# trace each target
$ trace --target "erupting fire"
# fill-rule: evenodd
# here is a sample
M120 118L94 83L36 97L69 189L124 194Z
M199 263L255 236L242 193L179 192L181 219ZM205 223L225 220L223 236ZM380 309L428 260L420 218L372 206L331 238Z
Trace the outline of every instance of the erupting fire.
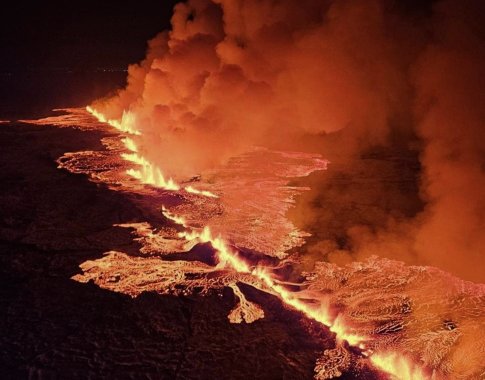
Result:
M209 227L205 226L200 232L194 230L190 232L182 232L178 235L185 238L188 241L197 239L204 243L210 243L213 248L218 252L219 267L229 267L241 273L251 273L249 265L242 259L236 255L236 253L231 250L221 236L213 237Z
M138 149L135 142L131 138L127 137L126 137L121 140L125 146L129 151L136 152L138 151Z
M270 292L280 298L284 304L293 308L308 317L326 326L335 334L337 341L346 341L352 346L358 347L362 351L364 356L369 356L371 361L376 367L397 379L406 380L424 380L429 378L425 371L407 358L392 352L378 352L366 351L365 337L352 333L351 328L347 326L341 315L331 316L329 305L321 301L319 309L306 304L304 298L299 298L295 293L288 290L275 279L268 269L258 266L251 268L248 263L233 250L228 245L220 236L214 238L208 226L199 231L182 232L178 235L189 241L196 239L209 244L217 251L219 262L218 267L228 267L240 273L250 273L268 288L262 289ZM164 215L169 219L182 226L187 227L184 219L171 214L163 207Z
M172 178L166 180L161 170L151 163L149 162L143 157L136 153L132 153L128 154L122 154L122 158L126 160L134 163L142 167L139 169L129 169L125 172L132 177L137 179L142 183L150 185L168 190L173 190L175 191L180 189L180 185L179 187Z
M189 241L196 239L204 243L209 243L217 252L219 261L218 268L228 267L240 273L250 273L261 281L272 293L276 295L286 304L303 313L307 316L329 327L331 331L335 333L338 339L347 341L352 345L360 345L362 349L364 338L351 333L349 328L345 327L340 317L332 319L327 305L321 304L319 309L308 306L305 301L299 298L279 284L266 268L259 267L251 268L248 263L233 250L221 236L214 237L209 227L205 226L201 231L196 230L180 232L179 236ZM171 178L166 180L161 170L139 154L139 150L134 140L126 136L122 141L125 146L132 153L124 153L120 156L125 160L132 162L140 166L140 170L132 169L127 170L127 174L139 180L143 183L169 190L180 190L180 186ZM130 118L125 115L121 122L109 120L89 106L85 108L101 122L105 122L124 132L131 133L132 129L123 123L129 122ZM163 206L162 211L163 215L177 224L184 227L188 227L184 218L173 214ZM187 185L184 190L190 193L211 197L218 196L208 191L201 191ZM138 135L142 134L137 130Z
M269 378L353 378L485 380L485 125L485 43L484 0L447 0L402 2L390 0L306 1L239 0L173 0L173 12L162 11L171 27L150 39L144 59L127 67L126 85L86 107L58 109L41 119L12 121L3 132L15 145L4 154L5 195L0 200L0 235L16 247L5 263L23 278L32 275L46 289L43 277L52 272L134 298L152 291L129 304L112 296L114 306L129 305L137 326L155 335L126 343L134 347L139 377L153 373L200 378L201 362L215 371L202 377L222 373L235 357L239 359L236 375ZM23 363L21 370L64 361L79 344L76 339L59 355ZM46 166L30 182L32 170L55 154L58 168L87 177L73 179ZM108 48L102 62L109 74L136 50L111 55ZM100 77L99 69L82 72L83 77L103 78L96 91L119 79L118 74ZM38 272L29 268L45 249L55 254ZM95 296L95 305L105 300L103 293L76 286L84 297ZM98 371L111 371L117 364L109 351ZM146 313L137 312L149 303L155 323L145 328ZM128 4L129 13L136 12L143 24L144 4ZM59 295L68 316L80 302L67 302L64 293ZM21 124L49 125L44 136ZM57 261L59 250L77 252L73 259ZM53 75L66 75L77 83L78 72L52 70ZM76 219L71 214L87 201L90 207ZM25 281L26 291L19 292L30 300L33 281ZM26 158L32 141L43 149ZM35 85L31 74L14 85ZM22 349L9 357L33 357ZM81 87L69 102L82 101ZM12 96L20 108L32 104ZM83 57L92 69L101 63ZM87 193L80 197L71 197L72 189ZM57 185L54 179L65 178L66 188ZM26 244L35 248L32 255L24 253ZM227 323L255 323L255 328ZM161 356L158 344L171 356ZM37 195L38 183L47 189ZM262 352L275 364L258 357ZM56 132L53 127L76 129ZM119 30L110 27L119 42ZM78 273L71 266L79 261ZM143 32L132 38L133 45Z
M406 357L396 353L379 353L381 352L373 354L370 358L371 362L378 368L396 378L402 380L424 380L430 377L425 373L423 369L415 365Z
M367 347L366 342L369 338L356 333L346 321L342 314L336 314L332 311L330 301L323 297L319 297L317 301L304 291L298 292L289 290L272 272L271 268L259 265L252 266L234 249L228 243L221 235L214 236L209 226L198 229L192 228L184 217L175 214L162 205L162 215L184 229L177 235L190 243L196 241L210 244L216 252L218 263L214 270L227 269L251 276L254 280L254 286L261 290L277 296L284 304L300 312L309 318L325 326L336 335L337 342L345 341L350 345L359 349L363 357L369 357L374 366L396 378L403 379L427 379L428 377L422 369L413 364L411 360L391 352L375 351ZM124 137L121 141L130 153L122 153L120 157L141 167L127 170L127 174L139 180L143 183L168 190L185 190L185 192L213 198L218 196L208 191L202 191L189 186L182 188L171 178L165 179L161 170L140 154L140 151L135 141L129 137ZM129 113L125 113L121 121L109 121L94 109L87 107L86 109L101 122L106 122L123 132L139 135L141 133L131 127ZM238 324L242 320L250 321L263 317L265 313L256 306L252 306L254 315L241 317L241 313L245 315L240 306L234 310L228 319ZM231 286L236 296L247 306L252 304L246 300L240 290Z
M140 166L140 169L128 169L125 173L145 184L168 190L176 191L182 188L171 178L166 179L161 169L140 154L137 146L134 140L128 137L126 137L121 140L127 150L133 153L122 153L122 158L135 164ZM102 114L88 105L85 109L99 121L110 125L124 133L141 136L141 132L134 127L134 115L128 111L124 111L122 116L121 121L108 119ZM217 195L209 191L203 190L199 190L191 186L188 186L183 189L189 193L208 197L217 198Z
M162 214L168 219L172 221L176 224L180 225L184 227L188 227L187 226L185 219L183 217L177 216L173 214L162 205Z
M143 183L169 190L179 190L180 188L171 177L167 180L166 180L161 170L138 153L138 148L133 139L127 137L122 139L122 141L126 148L133 153L122 153L121 157L125 160L130 161L142 167L138 170L134 169L128 169L126 173L132 177L137 179Z
M336 334L337 339L341 340L345 340L350 344L363 349L363 345L364 337L359 336L351 333L349 328L346 327L340 318L331 319L328 305L322 303L319 308L313 308L307 305L304 300L296 296L295 293L289 291L282 286L278 282L266 268L258 266L251 268L248 263L229 247L221 236L213 237L209 227L205 226L200 232L194 230L189 232L182 232L178 235L189 241L197 239L205 243L210 243L213 248L218 252L219 267L228 267L240 273L249 273L256 277L263 284L274 294L278 296L284 303L303 313L308 317L326 326ZM175 222L179 220L181 226L186 226L184 220L175 216L167 214L165 210L164 215Z
M86 110L95 117L101 122L106 123L112 126L122 132L127 133L134 135L141 135L141 132L135 129L134 122L134 115L128 111L124 111L122 115L121 121L117 120L108 119L102 114L97 111L91 107L87 105Z
M192 187L192 186L188 186L184 188L187 192L195 194L202 195L208 197L217 198L218 196L213 193L209 191L203 190L198 190Z

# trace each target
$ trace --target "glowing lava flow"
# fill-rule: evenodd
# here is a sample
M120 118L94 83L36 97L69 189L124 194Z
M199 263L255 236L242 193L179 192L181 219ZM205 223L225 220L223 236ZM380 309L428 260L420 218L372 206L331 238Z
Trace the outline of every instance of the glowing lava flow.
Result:
M199 231L183 232L179 233L179 237L184 237L188 241L197 239L204 243L210 243L213 248L217 251L219 262L218 267L224 267L228 266L241 273L252 273L249 266L246 262L236 255L236 253L231 250L220 236L216 237L213 237L209 227L205 226L200 233Z
M138 153L138 148L133 139L126 137L122 139L122 141L126 149L133 153L124 153L121 155L124 160L132 162L140 166L140 169L129 169L125 172L130 176L138 180L143 183L168 190L179 190L180 186L176 184L172 178L166 179L165 178L161 170ZM134 127L134 117L130 112L124 111L122 117L121 121L108 119L102 114L91 107L87 105L86 110L91 114L99 121L110 125L123 132L135 135L141 135L141 132Z
M328 327L330 331L335 333L337 341L345 341L361 350L365 350L365 337L352 333L350 328L346 326L341 315L332 316L329 304L322 300L318 307L311 305L296 293L288 290L273 276L267 268L257 266L252 268L238 253L231 249L221 236L214 237L208 225L200 230L188 230L189 226L183 217L173 214L162 205L162 212L165 217L187 230L179 232L179 236L184 238L188 241L198 240L204 243L210 243L217 253L218 263L217 268L230 268L236 272L249 274L255 277L264 286L262 290L268 291L281 299L283 303L301 312L306 316ZM122 139L125 148L132 153L123 153L121 157L142 167L138 170L132 169L127 170L127 174L139 180L143 183L169 190L178 190L182 188L172 179L165 179L160 169L151 163L138 152L138 147L133 139L126 137ZM363 351L363 355L368 356L375 367L389 374L395 379L412 380L420 380L429 378L423 370L414 364L410 360L395 353ZM86 110L101 122L105 122L123 132L135 135L142 135L139 131L134 128L134 119L129 112L124 112L121 122L116 120L108 120L100 113L88 106ZM189 186L182 189L189 193L216 198L216 195L208 191L201 191Z
M138 150L138 149L135 143L131 138L127 137L126 137L121 140L124 145L129 151L133 152L137 152Z
M287 290L277 282L265 268L259 267L251 268L237 253L232 250L224 240L220 236L214 237L211 232L209 227L205 226L200 232L195 230L180 232L179 236L184 238L189 241L196 239L204 243L210 243L213 248L217 251L219 262L218 267L229 267L240 273L247 273L251 274L257 278L286 304L303 313L308 317L327 326L333 332L334 332L339 340L345 340L352 345L357 345L362 348L364 338L351 333L343 324L339 318L332 319L329 312L323 307L316 309L310 307L293 293ZM172 214L163 206L162 212L165 217L182 226L187 227L186 221L182 218Z
M202 190L198 190L192 187L192 186L188 186L184 188L187 192L195 194L202 195L207 197L218 198L218 196L209 191Z
M102 114L96 110L87 105L86 110L101 122L106 123L123 132L135 135L141 135L141 132L136 129L134 125L135 118L133 114L128 111L124 111L122 115L121 121L116 120L108 119Z
M162 204L162 214L168 219L172 221L176 224L185 227L187 227L187 224L184 218L173 214L167 209Z
M143 183L162 188L168 190L179 190L180 186L176 184L172 178L166 179L160 169L148 161L142 156L135 152L129 154L125 153L121 155L123 159L134 163L140 166L142 169L129 169L125 172L129 175L139 180Z
M229 267L237 272L251 274L262 282L266 287L265 291L269 290L273 294L279 297L283 303L301 312L306 316L328 327L336 336L337 341L345 341L361 350L365 350L365 337L354 334L345 325L343 319L339 314L335 319L331 315L329 305L321 303L319 308L311 307L302 299L297 297L295 293L287 290L263 267L258 267L251 268L220 236L214 237L208 226L199 231L194 230L180 232L179 236L191 241L197 239L201 242L210 244L216 250L219 262L217 267L222 268ZM405 357L392 352L367 352L363 351L363 355L368 356L375 367L388 374L394 379L409 380L425 380L430 378L424 370ZM162 212L165 217L184 228L188 227L185 219L172 213L162 206Z
M129 169L125 172L131 177L135 178L141 182L152 186L174 191L180 190L181 186L179 185L171 178L166 179L160 168L159 168L144 157L138 152L138 148L134 140L128 137L121 139L126 149L133 153L124 153L121 155L124 160L132 162L140 166L140 169ZM102 114L88 105L86 108L87 112L94 116L100 122L109 124L122 132L140 136L141 132L135 128L135 117L130 111L124 111L122 116L121 121L108 119ZM188 186L183 189L189 193L218 199L217 195L209 191L196 189L192 186Z
M425 380L429 378L422 368L413 365L413 363L406 357L396 353L376 353L369 357L371 361L378 369L389 374L394 378L402 380Z
M126 137L121 140L127 149L133 153L122 153L121 156L124 160L132 162L140 166L142 169L128 169L125 173L139 180L143 183L162 188L175 191L180 189L180 186L176 184L172 177L166 180L161 170L139 154L137 146L133 139Z

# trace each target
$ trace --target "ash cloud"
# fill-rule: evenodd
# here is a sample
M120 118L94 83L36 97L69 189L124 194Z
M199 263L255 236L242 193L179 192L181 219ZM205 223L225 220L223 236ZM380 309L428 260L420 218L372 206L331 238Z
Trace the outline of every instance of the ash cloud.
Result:
M343 223L345 245L332 238L310 244L311 258L341 261L361 258L374 254L397 258L411 263L435 265L474 281L484 281L485 225L485 172L484 31L483 22L485 11L482 1L438 1L405 6L399 1L358 0L326 1L308 0L296 2L260 0L193 0L175 6L171 32L162 33L150 41L146 60L130 67L127 87L112 97L95 102L94 107L110 118L121 118L123 111L133 112L137 126L143 133L138 142L145 155L173 176L189 176L214 167L253 145L313 151L332 156L352 173L356 171L362 157L377 150L417 152L419 197L416 201L405 196L402 190L382 185L373 190L374 201L393 199L382 211L369 214L364 219ZM316 205L314 200L330 189L320 179L313 179L313 191L294 216L301 225L310 229L316 236L343 215L332 215ZM401 205L410 202L413 212L403 212ZM378 169L374 176L384 180ZM334 195L343 202L342 194Z

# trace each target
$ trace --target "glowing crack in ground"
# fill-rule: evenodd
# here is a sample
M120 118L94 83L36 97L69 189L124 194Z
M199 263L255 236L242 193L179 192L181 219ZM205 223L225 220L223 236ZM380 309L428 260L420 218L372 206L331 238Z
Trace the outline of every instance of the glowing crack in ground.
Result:
M348 343L362 353L357 360L368 360L394 378L407 379L434 378L478 379L485 377L485 350L482 343L485 339L485 286L462 281L435 268L408 266L402 263L376 257L342 267L318 261L312 272L304 273L302 282L289 284L276 273L278 268L298 258L288 254L289 250L302 244L306 235L285 218L286 211L293 205L295 196L306 189L288 186L291 177L305 176L315 170L325 169L327 162L318 156L292 152L276 152L258 149L230 160L228 164L195 180L205 190L197 190L190 184L171 189L148 182L141 184L130 176L130 165L142 157L134 155L138 149L132 131L111 121L112 126L133 136L107 136L102 141L108 150L67 153L58 160L59 166L75 173L86 173L93 181L107 184L114 190L143 195L135 200L166 219L169 225L157 229L146 223L122 224L119 228L132 228L135 242L140 245L140 257L117 251L107 252L103 258L81 264L82 273L72 278L83 283L92 280L101 287L136 297L144 291L180 295L217 293L229 287L239 301L227 316L231 323L251 323L264 317L264 308L248 300L238 284L245 284L278 297L284 304L325 325L336 334L338 343L334 349L324 351L315 366L315 379L338 378L356 357L347 350ZM70 110L67 115L39 120L34 123L64 126L77 124L88 130L105 130L106 124L97 122L84 110ZM208 242L215 251L215 258L206 252L190 259L182 258ZM177 259L164 260L178 254ZM248 167L260 169L250 171Z

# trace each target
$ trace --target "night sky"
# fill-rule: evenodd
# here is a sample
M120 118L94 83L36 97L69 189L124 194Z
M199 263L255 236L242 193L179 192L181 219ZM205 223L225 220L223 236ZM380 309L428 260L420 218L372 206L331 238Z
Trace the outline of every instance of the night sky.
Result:
M0 68L6 70L41 68L64 68L85 69L101 67L122 68L128 64L141 60L145 54L146 41L162 30L168 29L173 6L177 1L171 0L140 0L135 3L111 0L96 1L86 0L84 1L44 1L28 2L24 1L12 2L7 6L2 4L2 21L0 25L0 44L2 52Z
M61 68L86 69L102 67L113 68L124 68L130 63L138 62L144 57L147 40L153 37L159 32L169 28L173 5L182 0L140 0L133 2L110 0L97 1L93 0L71 1L47 0L49 1L19 1L2 4L2 17L0 25L0 43L1 51L0 70L7 71L37 68ZM408 0L394 4L401 9L427 9L433 0Z
M143 59L146 53L147 41L163 30L169 29L173 6L179 1L172 0L140 0L135 3L110 0L98 1L51 1L30 2L20 1L2 6L2 21L0 25L0 47L1 51L0 70L0 119L9 119L39 117L48 113L54 108L81 107L124 86L126 81L126 70L129 64L136 63Z

